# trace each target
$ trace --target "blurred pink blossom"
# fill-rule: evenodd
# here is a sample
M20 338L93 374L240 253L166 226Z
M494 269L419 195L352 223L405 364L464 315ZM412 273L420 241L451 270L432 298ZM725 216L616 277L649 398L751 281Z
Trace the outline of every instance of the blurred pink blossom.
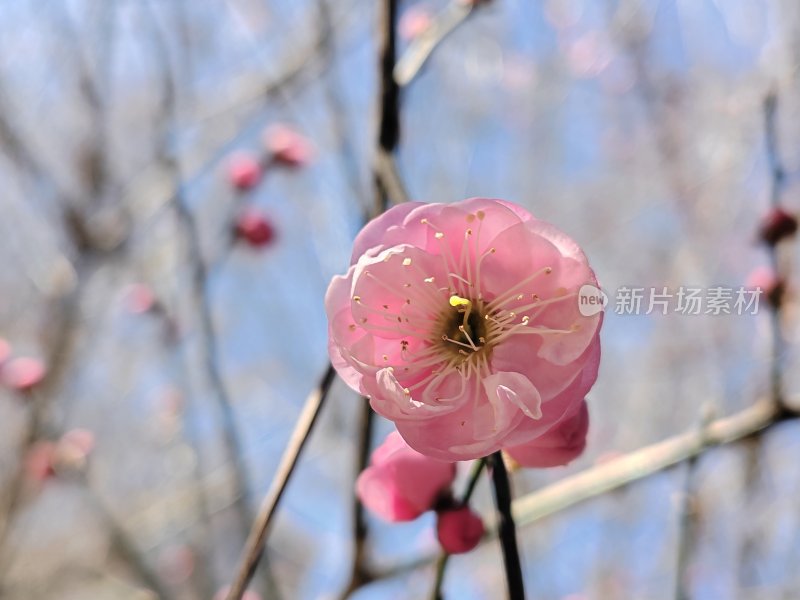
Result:
M55 466L56 444L49 441L40 441L34 443L27 452L24 459L24 471L26 479L32 483L36 484L41 483L55 475Z
M580 37L567 43L564 49L568 66L575 77L584 78L593 78L602 73L609 65L613 57L611 46L605 35L598 31L589 31Z
M273 160L279 164L294 167L304 166L312 160L314 155L314 148L309 140L290 126L282 124L276 124L268 127L264 134L264 143Z
M228 178L231 185L240 190L248 190L256 186L261 178L261 165L256 157L248 153L240 152L231 156L228 165Z
M259 210L252 208L245 208L237 217L234 228L236 237L244 241L254 247L262 247L271 243L275 236L275 230L270 220Z
M585 400L579 407L575 414L565 417L560 423L540 437L522 445L505 448L506 452L520 465L525 467L542 468L566 465L583 453L586 445L586 438L589 426L589 415Z
M429 28L432 22L432 16L429 10L423 6L415 5L408 9L401 15L398 26L398 30L400 37L406 40L411 40L417 37Z
M453 463L441 461L423 455L410 448L397 432L392 432L372 454L370 466L359 475L356 484L356 492L364 506L380 517L390 522L409 521L432 509L440 496L447 493L455 477L456 469Z
M0 369L0 383L9 388L14 390L23 392L31 390L43 380L46 374L46 368L43 362L39 359L28 357L19 357L8 360L4 363Z
M447 553L456 554L468 552L476 547L480 541L485 531L483 520L466 505L455 509L442 511L437 513L437 537L442 547Z
M123 293L126 310L132 314L143 314L153 309L157 303L155 294L150 286L142 283L135 283L127 287Z
M349 272L332 280L325 301L329 322L329 353L337 372L352 388L369 397L373 409L395 423L401 435L415 450L438 459L455 461L483 457L504 447L523 445L545 434L580 406L596 378L600 355L599 331L603 313L585 317L579 310L578 291L583 285L598 283L579 245L553 226L537 219L521 207L504 201L476 198L453 204L406 203L394 207L368 224L356 237Z
M763 296L771 306L775 307L779 306L786 288L785 282L780 278L771 267L765 266L760 266L753 270L748 276L746 280L745 286L750 289L761 289Z

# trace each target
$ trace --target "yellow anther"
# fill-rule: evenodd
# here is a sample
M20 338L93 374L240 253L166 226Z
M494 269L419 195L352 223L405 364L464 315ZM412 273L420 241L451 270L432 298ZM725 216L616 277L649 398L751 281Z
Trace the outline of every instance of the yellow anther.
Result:
M454 294L449 298L449 302L452 307L456 307L463 306L469 307L471 305L471 301Z

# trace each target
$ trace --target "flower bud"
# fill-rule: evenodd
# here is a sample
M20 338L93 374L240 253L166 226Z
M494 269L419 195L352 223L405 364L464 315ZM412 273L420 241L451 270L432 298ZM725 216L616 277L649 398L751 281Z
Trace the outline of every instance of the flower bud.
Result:
M463 506L452 510L448 510L437 513L437 537L443 549L450 554L458 554L467 552L475 548L481 540L485 530L482 519L467 506Z
M236 153L231 158L228 167L228 178L231 185L237 189L242 191L251 189L257 185L261 178L261 166L256 158L249 154L243 153Z
M124 292L124 304L127 311L132 314L143 314L152 310L156 307L157 302L156 297L152 289L147 284L137 283L127 287Z
M29 391L41 382L44 378L46 374L46 368L43 362L37 359L28 357L20 357L9 360L5 363L0 370L0 383L11 389L22 392Z
M434 459L421 454L409 447L398 432L392 432L386 439L373 453L370 466L361 473L356 482L356 492L363 505L382 519L392 522L409 521L415 519L425 512L432 509L442 495L447 493L455 477L455 464Z
M243 210L238 216L235 225L235 234L237 238L242 240L254 247L261 247L270 244L273 240L275 236L275 231L271 223L265 215L257 210L251 208Z
M759 236L762 241L768 245L773 246L783 239L791 236L796 233L798 226L797 218L792 214L780 207L773 207L765 216L760 225L759 232Z
M785 281L778 276L771 267L762 266L755 269L751 272L746 281L746 287L750 289L760 289L768 304L773 308L779 307L786 289Z
M56 445L52 442L48 441L40 441L34 443L27 452L24 459L24 473L27 480L32 483L37 484L41 483L55 475L55 470L54 466Z
M306 165L312 160L314 152L313 146L307 138L290 127L282 124L270 126L264 133L264 143L273 161L284 166L299 167Z

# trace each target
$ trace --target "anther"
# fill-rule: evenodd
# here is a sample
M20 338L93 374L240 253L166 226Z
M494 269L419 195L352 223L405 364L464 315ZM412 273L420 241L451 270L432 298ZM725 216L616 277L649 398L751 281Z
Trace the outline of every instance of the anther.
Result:
M412 263L411 258L410 258L406 257L408 258L403 259L402 264L404 266L410 266Z

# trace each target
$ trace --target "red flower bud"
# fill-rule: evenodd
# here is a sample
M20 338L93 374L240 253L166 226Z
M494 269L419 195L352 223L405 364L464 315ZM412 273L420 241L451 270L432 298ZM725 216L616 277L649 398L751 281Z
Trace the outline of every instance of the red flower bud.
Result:
M235 233L237 238L242 240L254 247L261 247L270 244L273 240L275 236L275 231L273 226L266 216L258 210L250 208L241 212L237 218L235 225Z
M437 536L443 549L450 554L456 554L468 552L477 546L484 533L484 526L480 517L467 506L464 506L453 510L448 510L437 513Z
M773 246L783 239L791 236L795 234L798 228L797 218L792 214L779 207L775 207L766 214L760 225L759 232L759 236L762 241L767 244Z

